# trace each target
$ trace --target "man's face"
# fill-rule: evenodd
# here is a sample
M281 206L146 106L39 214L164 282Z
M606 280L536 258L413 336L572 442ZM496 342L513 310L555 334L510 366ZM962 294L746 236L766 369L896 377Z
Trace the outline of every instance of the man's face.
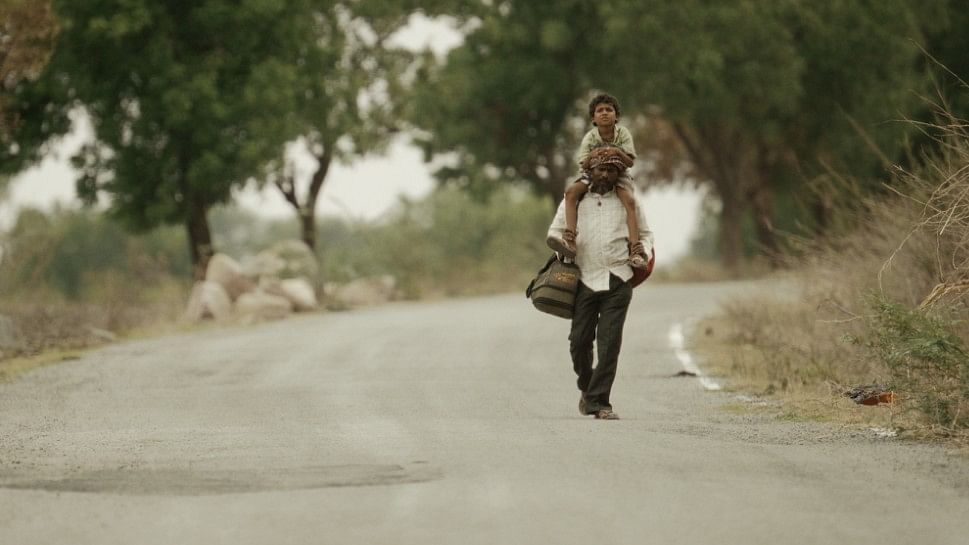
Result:
M602 164L595 167L592 172L592 184L604 192L611 190L615 185L618 179L619 173L618 169L615 165L609 164Z
M601 127L606 126L606 127L614 125L617 119L616 113L614 108L611 104L605 103L600 103L595 106L593 117L594 125Z

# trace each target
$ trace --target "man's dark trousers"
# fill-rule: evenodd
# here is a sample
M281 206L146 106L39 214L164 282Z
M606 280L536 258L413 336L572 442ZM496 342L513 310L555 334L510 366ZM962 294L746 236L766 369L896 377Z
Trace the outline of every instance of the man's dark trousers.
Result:
M609 398L617 369L623 329L632 294L632 285L611 274L609 291L594 292L580 282L577 290L570 334L570 350L578 387L583 393L589 414L605 408L611 409ZM598 363L593 370L593 343L597 340Z

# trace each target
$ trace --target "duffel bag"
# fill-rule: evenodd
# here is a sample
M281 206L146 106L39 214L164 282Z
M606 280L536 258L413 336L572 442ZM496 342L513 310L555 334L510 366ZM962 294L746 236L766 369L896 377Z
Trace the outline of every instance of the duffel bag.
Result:
M572 319L576 291L578 286L579 278L579 267L573 263L564 263L554 253L529 284L525 291L526 297L531 299L534 306L540 311L567 319Z

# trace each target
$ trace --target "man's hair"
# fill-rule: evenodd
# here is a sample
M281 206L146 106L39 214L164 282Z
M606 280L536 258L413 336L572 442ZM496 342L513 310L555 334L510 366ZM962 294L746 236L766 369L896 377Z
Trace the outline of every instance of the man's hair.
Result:
M589 104L589 115L590 119L594 117L596 107L600 104L606 103L610 105L614 108L617 119L620 115L620 108L618 100L610 94L601 93L592 98Z

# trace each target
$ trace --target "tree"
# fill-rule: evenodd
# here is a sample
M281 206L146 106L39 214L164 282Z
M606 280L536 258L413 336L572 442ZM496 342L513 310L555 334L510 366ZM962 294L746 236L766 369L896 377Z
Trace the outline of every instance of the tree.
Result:
M22 81L36 79L49 59L57 33L57 26L52 13L50 1L8 0L0 0L0 71L0 139L6 140L19 122L10 108L11 93Z
M82 172L77 192L90 202L100 193L108 194L110 213L138 230L165 223L182 223L186 229L196 277L201 277L213 251L206 213L212 205L231 199L231 189L254 175L292 135L287 124L277 121L293 108L293 92L278 84L292 79L298 51L314 40L317 22L311 15L311 0L225 2L221 0L154 2L147 0L55 0L55 11L63 26L55 53L39 84L67 87L71 103L83 106L92 119L96 141L75 156L75 164Z
M427 132L420 141L428 158L440 154L457 155L457 162L437 172L439 179L480 191L501 182L524 182L556 203L561 200L566 177L576 170L573 159L581 129L586 123L585 105L576 100L587 96L595 71L589 69L597 57L598 11L596 4L577 0L558 0L538 3L519 0L485 5L478 15L480 23L468 36L464 44L451 52L441 67L429 61L423 68L407 119Z
M384 41L404 22L407 7L396 7L385 2L370 1L359 3L337 3L318 6L315 16L318 22L316 39L300 52L293 78L285 84L298 90L293 99L293 109L286 114L301 143L317 163L303 196L298 195L295 169L284 153L268 165L266 179L272 182L295 209L300 220L302 240L315 251L317 234L315 209L318 198L333 161L348 161L355 157L381 150L398 129L397 106L402 93L400 76L410 56L387 48Z
M710 185L720 201L720 251L726 265L734 268L742 257L744 217L749 211L762 252L774 256L779 250L776 203L778 192L794 192L802 200L816 202L815 224L824 224L825 205L833 196L816 199L805 182L829 172L870 177L883 170L886 156L896 153L905 133L902 126L885 122L911 110L912 90L919 88L919 74L914 68L916 50L906 40L918 39L921 31L911 3L903 0L874 3L821 3L738 0L713 4L699 0L668 6L661 2L646 3L618 0L608 3L609 42L621 60L619 74L630 75L620 87L632 91L636 101L658 104L664 117L673 123L694 169L693 174ZM637 56L628 45L630 28L656 38Z
M48 111L46 117L48 121L45 126L36 126L23 130L23 116L35 114L38 104L46 103L29 97L28 84L37 79L50 58L58 31L58 26L53 14L50 0L0 0L0 191L4 186L8 175L19 170L39 157L42 145L54 135L64 133L68 125L66 111Z
M710 188L720 201L720 251L725 263L733 269L744 255L744 223L751 222L761 252L775 257L780 249L779 227L813 229L824 225L834 195L818 195L812 188L815 180L836 173L872 180L902 151L907 128L888 122L910 113L924 80L912 41L920 42L927 26L951 2L896 0L881 2L806 2L799 0L687 0L673 4L657 0L603 0L592 4L562 0L538 4L512 1L496 4L481 17L481 25L448 57L446 66L428 68L413 119L431 133L425 144L429 152L456 152L458 162L440 174L469 185L522 178L557 198L571 161L577 127L585 124L580 100L593 88L607 89L621 99L627 125L669 129L662 138L638 138L639 171L658 183L689 177ZM813 207L813 216L777 213L778 200Z

